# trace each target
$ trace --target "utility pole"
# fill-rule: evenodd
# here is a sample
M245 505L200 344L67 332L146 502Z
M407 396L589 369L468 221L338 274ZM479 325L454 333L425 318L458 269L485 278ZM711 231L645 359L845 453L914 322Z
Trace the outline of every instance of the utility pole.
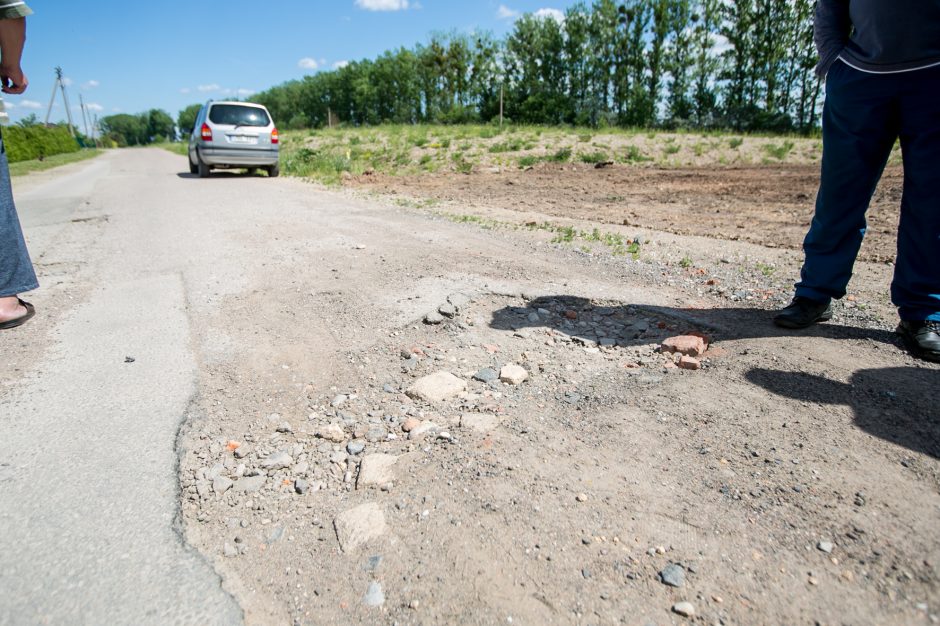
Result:
M500 118L499 116L500 121L499 124L501 130L503 126L504 100L504 86L505 85L501 84L500 95Z
M52 94L44 124L48 125L56 94L56 88L60 89L61 91L65 107L69 130L72 135L75 136L75 130L73 122L65 88L65 84L63 80L63 69L59 66L55 67L56 80L53 86Z
M501 83L500 94L499 122L500 130L503 126L504 110L504 87Z
M81 93L79 93L80 105L85 132L86 137L90 137L88 120L86 108L83 101L83 97Z

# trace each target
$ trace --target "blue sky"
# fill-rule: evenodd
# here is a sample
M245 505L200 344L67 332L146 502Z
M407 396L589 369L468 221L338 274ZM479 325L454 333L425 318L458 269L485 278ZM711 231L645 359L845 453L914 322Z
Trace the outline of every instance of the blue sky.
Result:
M372 58L386 50L427 41L430 34L437 31L488 31L499 37L511 30L514 19L524 12L563 11L576 0L259 0L159 0L152 2L117 0L26 0L35 13L27 19L27 42L23 65L30 82L26 94L3 98L13 122L34 112L43 121L54 84L54 66L63 68L74 119L80 124L79 93L93 114L135 113L160 107L174 116L187 105L212 98L239 97L352 60ZM51 122L66 119L61 94L57 94Z

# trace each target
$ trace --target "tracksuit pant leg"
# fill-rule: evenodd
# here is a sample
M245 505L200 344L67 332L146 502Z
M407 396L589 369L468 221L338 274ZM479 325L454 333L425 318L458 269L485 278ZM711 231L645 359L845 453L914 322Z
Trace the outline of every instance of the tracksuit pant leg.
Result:
M925 320L940 320L940 66L908 73L908 80L899 85L900 127L900 139L904 162L904 180L899 229L897 257L891 294L893 303L898 306L901 319L910 321Z
M829 71L823 118L823 156L821 180L813 221L804 242L805 261L795 295L819 301L843 297L866 229L865 213L895 142L900 137L904 161L905 179L898 239L897 261L891 296L903 319L940 319L940 143L940 67L893 74L874 74L861 72L838 60Z

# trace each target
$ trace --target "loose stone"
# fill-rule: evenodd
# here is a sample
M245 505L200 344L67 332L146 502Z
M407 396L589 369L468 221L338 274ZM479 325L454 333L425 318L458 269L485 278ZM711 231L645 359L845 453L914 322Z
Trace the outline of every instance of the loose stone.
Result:
M432 403L441 402L459 394L466 389L466 381L448 372L441 371L421 378L413 383L405 393L410 397Z
M375 503L366 503L342 513L334 519L334 528L336 532L338 541L343 552L349 553L371 540L379 537L387 531L387 527L383 510Z
M444 321L444 317L439 311L433 311L426 314L424 318L424 323L430 325L436 325L440 324Z
M662 583L669 586L678 588L683 586L684 582L685 572L681 566L676 564L670 564L659 573L659 576Z
M694 605L689 602L679 602L672 607L672 611L676 613L685 617L693 617L696 613Z
M499 373L495 369L487 367L480 370L472 377L476 380L487 384L495 381L499 379Z
M369 454L363 458L360 466L359 473L356 484L357 489L360 489L371 486L377 486L381 487L390 483L394 482L394 468L398 457L386 454Z
M528 372L521 366L514 364L509 364L502 367L500 373L500 380L513 385L518 385L525 381L528 377Z
M317 432L317 437L336 443L340 443L346 440L346 435L342 427L337 424L330 424Z
M293 464L293 459L287 452L282 450L273 453L261 462L261 467L265 469L284 469L289 467Z
M352 455L357 455L361 453L365 448L365 442L357 440L353 440L348 443L346 448L348 453Z

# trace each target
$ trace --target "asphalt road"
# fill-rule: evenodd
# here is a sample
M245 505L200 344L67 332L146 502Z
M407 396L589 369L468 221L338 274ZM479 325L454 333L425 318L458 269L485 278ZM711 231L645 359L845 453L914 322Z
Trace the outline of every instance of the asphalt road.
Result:
M200 209L200 195L190 193L196 181L177 177L179 158L159 151L109 154L54 174L45 174L14 181L17 205L42 282L41 290L26 296L37 305L38 317L28 325L0 337L4 365L0 399L0 624L240 624L243 614L210 564L182 540L179 528L177 436L196 391L197 366L191 343L183 274L189 255L177 236L180 219Z

